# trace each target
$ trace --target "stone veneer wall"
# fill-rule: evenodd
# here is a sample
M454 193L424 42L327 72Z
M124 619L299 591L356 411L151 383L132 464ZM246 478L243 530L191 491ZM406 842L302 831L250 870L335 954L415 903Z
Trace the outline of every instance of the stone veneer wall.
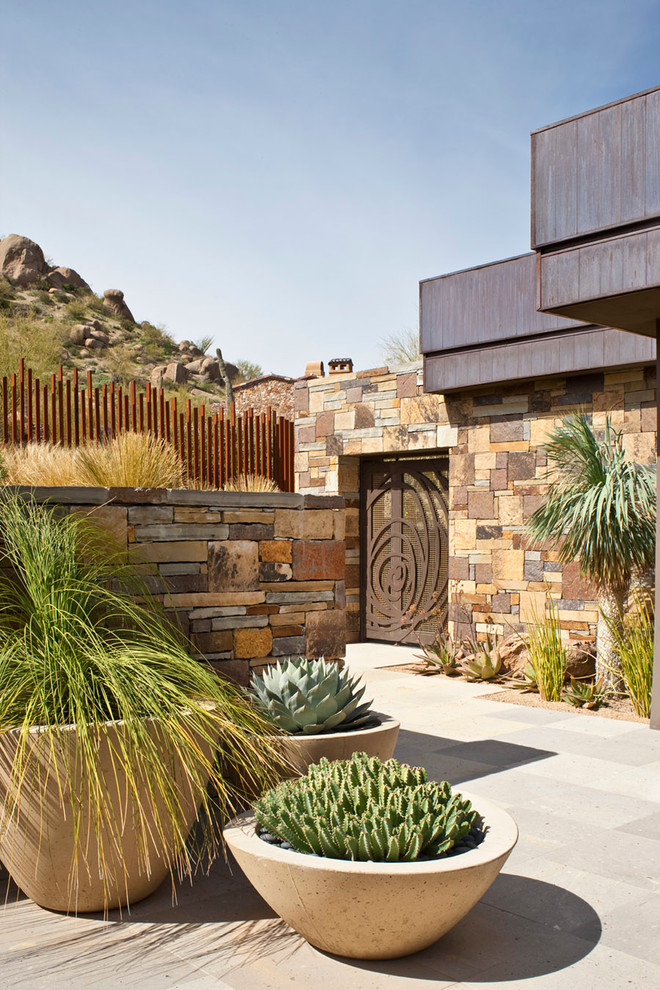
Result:
M289 419L294 419L294 389L295 379L282 376L265 376L265 377L234 386L234 397L237 414L252 408L256 416L266 412L270 406L279 416Z
M177 621L199 650L221 673L247 685L251 669L290 656L341 658L345 652L344 584L344 500L288 494L85 488L36 488L36 497L92 514L127 551L129 561L143 565L153 592L176 614Z
M597 617L596 590L580 576L576 563L559 564L556 551L528 544L524 524L544 496L546 463L542 442L561 418L580 409L592 414L595 427L603 427L608 412L615 428L623 432L625 449L640 463L655 464L655 369L651 367L517 383L501 388L444 395L424 394L421 365L392 369L382 368L296 384L296 475L298 491L342 495L346 500L346 605L349 642L360 638L360 588L359 471L360 456L399 452L404 455L449 450L449 573L452 622L461 624L466 610L482 636L489 630L506 633L510 628L544 610L546 586L558 602L563 629L570 638L583 639L594 634Z

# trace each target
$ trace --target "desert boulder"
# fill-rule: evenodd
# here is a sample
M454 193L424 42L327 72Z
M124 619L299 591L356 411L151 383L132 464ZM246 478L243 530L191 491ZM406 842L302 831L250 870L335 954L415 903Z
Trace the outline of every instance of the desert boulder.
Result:
M11 234L0 240L0 273L4 275L20 286L25 286L40 280L48 274L49 268L42 251L38 244L26 237L15 234Z
M124 300L124 294L121 290L115 289L109 289L104 291L104 302L106 307L112 314L120 319L132 321L132 324L136 322L130 310Z

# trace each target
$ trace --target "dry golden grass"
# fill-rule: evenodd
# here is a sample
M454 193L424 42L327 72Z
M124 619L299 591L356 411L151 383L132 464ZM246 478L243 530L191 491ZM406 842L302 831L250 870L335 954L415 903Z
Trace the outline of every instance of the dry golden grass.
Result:
M2 481L6 484L42 486L50 487L81 486L155 488L174 488L182 486L181 465L172 447L154 437L128 432L106 444L90 444L76 450L39 444L30 444L22 448L8 449L3 455L5 475Z
M95 444L80 448L78 455L80 470L80 484L105 487L176 488L182 486L182 475L181 464L172 446L161 440L150 435L127 432L107 444Z
M2 455L5 472L2 483L12 485L25 485L51 487L65 487L79 484L79 468L76 450L59 447L53 447L43 444L29 444L23 448L8 448Z
M193 480L184 481L182 465L173 447L165 442L150 435L127 432L107 444L91 443L76 449L32 443L20 448L8 448L1 454L4 473L3 484L54 487L76 486L89 487L183 488L197 490L216 490L212 484ZM243 474L225 484L222 490L229 492L276 492L280 490L275 482L263 476L252 474Z
M225 483L222 490L230 492L277 492L280 490L276 483L271 479L255 474L241 474L237 478Z

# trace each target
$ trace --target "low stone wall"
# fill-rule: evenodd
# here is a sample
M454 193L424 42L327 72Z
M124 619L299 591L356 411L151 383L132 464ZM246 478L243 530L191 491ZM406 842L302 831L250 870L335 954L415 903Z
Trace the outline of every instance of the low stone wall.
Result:
M184 632L189 635L197 649L222 673L246 685L251 669L279 659L298 656L340 658L345 654L345 585L344 500L336 497L315 497L281 493L238 493L161 490L81 488L29 488L40 499L67 506L70 511L87 511L127 549L128 560L142 567L156 596L174 613Z

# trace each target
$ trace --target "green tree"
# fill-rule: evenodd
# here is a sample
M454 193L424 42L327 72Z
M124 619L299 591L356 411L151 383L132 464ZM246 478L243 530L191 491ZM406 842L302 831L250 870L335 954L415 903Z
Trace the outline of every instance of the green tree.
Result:
M549 463L551 483L545 501L533 514L527 525L533 539L540 542L550 542L559 547L560 561L576 560L581 570L598 588L600 613L597 629L597 673L613 688L620 683L620 668L612 628L620 629L633 576L643 574L654 564L656 496L654 468L632 462L626 455L621 434L614 430L607 417L602 440L596 437L586 414L566 417L550 436L545 446Z

